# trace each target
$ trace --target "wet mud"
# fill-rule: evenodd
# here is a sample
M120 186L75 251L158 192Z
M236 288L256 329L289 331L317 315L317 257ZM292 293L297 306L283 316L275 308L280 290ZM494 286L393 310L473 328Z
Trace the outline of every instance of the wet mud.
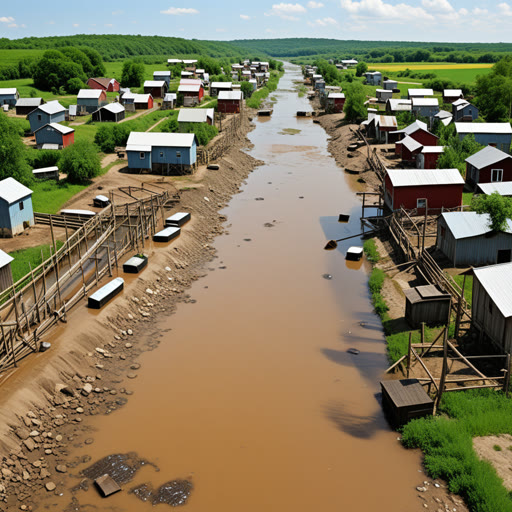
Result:
M151 483L145 483L131 489L130 492L142 501L145 502L149 502L153 505L166 504L173 507L185 505L190 496L193 489L193 486L191 482L187 480L174 480L166 483L154 490Z

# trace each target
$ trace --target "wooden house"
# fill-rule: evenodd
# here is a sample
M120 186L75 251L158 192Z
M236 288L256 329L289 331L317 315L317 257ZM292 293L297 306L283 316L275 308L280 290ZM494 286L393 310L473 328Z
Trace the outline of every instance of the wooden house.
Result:
M373 71L375 72L366 72L365 74L366 82L368 85L379 86L382 84L382 73L378 71Z
M420 98L412 97L412 112L415 116L419 116L429 118L433 118L440 110L439 106L439 102L437 98Z
M480 266L508 262L512 261L512 221L508 219L505 231L501 232L491 231L489 214L481 214L471 211L462 211L460 212L448 212L442 213L438 220L436 248L440 251L456 266Z
M0 236L5 237L12 237L22 232L29 226L34 224L34 217L32 205L32 190L23 185L13 178L10 177L0 181Z
M211 97L217 97L220 91L231 91L233 90L232 86L232 82L212 82L210 85L210 91L209 93Z
M503 264L487 266L473 270L472 309L472 323L482 334L481 338L482 342L485 336L500 351L510 354L512 349L512 286L504 286L504 283L510 283L512 279L512 263L503 263Z
M437 136L429 132L427 126L424 122L418 120L413 123L405 128L396 132L397 141L409 136L424 146L432 146L437 145L438 140ZM400 154L401 148L399 150L395 150L396 154Z
M512 140L512 128L509 122L499 123L479 123L455 122L455 127L456 133L461 141L467 134L473 134L477 143L485 146L489 145L497 148L506 153L510 153L510 148Z
M101 77L99 78L89 78L87 82L87 86L91 89L97 89L102 90L108 92L120 92L120 84L115 78L109 78Z
M178 90L178 94L182 94L185 107L192 106L200 103L204 95L204 90L202 84L189 85L180 83Z
M452 110L453 120L456 122L471 122L479 117L479 111L477 107L463 99L459 99L452 103Z
M212 108L183 108L179 110L178 116L178 120L180 131L185 131L186 125L193 123L193 124L200 123L205 123L209 125L214 125L214 120L215 110Z
M343 111L346 98L345 99L345 94L340 92L336 93L334 92L330 92L327 97L326 102L326 111L330 113L342 113Z
M50 166L52 167L41 168L32 170L32 174L34 178L39 181L52 180L59 181L59 170L57 166Z
M8 254L1 250L0 251L0 293L10 288L13 284L13 280L11 267L11 263L14 259Z
M117 123L125 118L125 107L119 103L110 103L100 108L92 113L92 120L98 122L113 122Z
M443 92L443 103L452 103L457 100L460 99L465 98L461 89L444 89Z
M16 88L0 88L0 106L7 105L10 107L15 107L16 104L20 97L18 92Z
M136 94L129 92L131 93L126 93L122 96L121 101L124 106L126 110L148 110L153 108L154 104L153 98L151 94Z
M466 159L466 182L473 187L480 183L484 183L508 181L512 181L512 156L492 146L488 146Z
M409 99L418 98L423 98L434 95L434 93L433 89L429 88L419 88L415 89L411 88L412 89L408 89L408 97Z
M46 102L41 98L20 98L17 102L15 106L16 110L16 115L24 115L26 116Z
M164 80L152 81L148 80L144 82L144 94L150 94L154 98L163 98L168 88L167 82Z
M40 106L30 112L27 117L30 123L30 129L33 134L37 129L50 123L59 123L65 121L66 114L66 110L56 99Z
M448 321L451 308L451 295L441 291L436 285L425 285L412 288L405 289L404 292L406 300L405 313L405 319L413 329L421 328L421 324L424 323L429 326L435 327L441 325L445 325Z
M397 89L398 87L398 83L397 81L388 79L383 81L382 84L384 90L388 90L392 91Z
M393 92L392 90L380 89L376 89L376 97L378 102L385 103L388 101L386 100L392 99Z
M430 210L437 210L460 207L462 203L462 193L464 185L464 181L458 169L387 169L384 186L385 191L384 198L386 206L391 210L396 210L402 207L407 210L416 209L420 212L424 212L426 207Z
M241 112L243 101L243 94L240 89L237 91L221 91L219 92L217 109L219 113L232 114L236 114Z
M131 132L128 139L126 149L128 160L128 167L133 170L150 170L164 174L180 173L193 171L196 167L197 141L195 134L171 133L141 132Z
M395 116L376 115L373 121L375 128L375 136L378 141L385 143L389 143L390 139L390 134L397 131L397 121Z
M107 99L106 92L102 89L81 89L77 96L77 108L79 114L89 114L95 111L102 106L107 103Z
M415 163L417 156L420 152L423 147L423 145L411 137L407 135L405 138L400 140L395 143L395 154L397 151L397 146L399 149L402 162Z
M167 88L169 88L171 79L171 71L155 71L153 74L153 80L156 81L165 81L167 85Z
M412 109L412 101L408 99L388 99L386 102L386 113L389 115L394 115L398 114L402 112L410 112Z
M444 151L444 146L439 146L423 146L419 152L416 157L416 167L420 169L435 169L440 156Z
M49 148L62 149L74 143L74 129L57 123L50 123L38 129L34 132L36 143L38 149L44 149Z
M162 110L173 109L175 108L177 99L177 94L175 93L166 93L163 100L162 105Z

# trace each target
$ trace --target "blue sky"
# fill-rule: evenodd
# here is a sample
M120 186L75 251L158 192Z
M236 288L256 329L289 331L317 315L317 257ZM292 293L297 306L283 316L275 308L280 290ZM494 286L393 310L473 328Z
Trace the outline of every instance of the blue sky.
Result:
M300 2L281 2L262 0L254 2L235 2L227 0L140 1L126 0L117 4L96 0L63 2L32 0L4 3L0 8L0 37L17 38L21 37L97 33L113 33L174 36L188 38L225 40L249 38L306 37L323 37L343 39L434 41L512 42L512 2L483 0L478 3L474 0L308 0Z

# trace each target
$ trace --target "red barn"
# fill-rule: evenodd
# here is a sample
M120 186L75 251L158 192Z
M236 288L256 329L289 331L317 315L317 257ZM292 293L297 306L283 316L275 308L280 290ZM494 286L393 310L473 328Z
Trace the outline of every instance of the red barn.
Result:
M154 103L153 98L151 94L136 94L135 93L133 102L136 110L152 109L154 105Z
M423 148L422 144L417 141L409 136L406 136L405 138L399 141L395 145L395 153L397 152L397 148L400 148L400 155L403 162L408 162L412 163L416 162L416 158Z
M87 85L92 89L100 89L109 92L120 92L120 85L118 81L113 78L88 78Z
M444 146L423 146L416 158L416 164L418 169L435 169L440 155L444 152Z
M163 98L168 88L166 80L148 80L144 82L144 94L151 94L153 98Z
M217 108L218 112L223 113L229 114L236 113L240 113L243 99L243 95L241 91L220 91L218 97L218 106Z
M338 93L330 92L327 98L326 105L326 110L331 113L342 113L344 108L345 100L345 93Z
M178 89L178 94L183 94L184 100L184 106L189 106L200 103L204 95L204 90L201 84L184 84L180 82L180 85Z
M407 210L417 209L422 211L426 206L430 209L454 208L461 206L464 181L458 169L388 169L385 179L385 204L392 210L396 210L402 207Z
M408 136L412 138L424 146L433 146L437 145L438 137L428 131L427 125L421 121L415 121L415 122L403 129L396 132L400 140Z
M466 159L466 182L471 185L474 186L480 183L503 182L512 181L512 156L492 146L488 146Z
M74 129L66 126L61 125L58 123L48 123L35 131L34 133L38 149L62 149L74 143Z

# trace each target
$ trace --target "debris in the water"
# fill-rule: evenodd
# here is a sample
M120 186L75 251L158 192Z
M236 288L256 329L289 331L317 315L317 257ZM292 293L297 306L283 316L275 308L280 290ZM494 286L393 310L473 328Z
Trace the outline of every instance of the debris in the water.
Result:
M271 223L268 222L264 224L264 227L274 227L275 225Z
M225 266L220 266L217 268L222 269L227 269L227 267Z
M95 482L96 485L99 489L103 497L107 497L117 492L121 491L121 488L116 481L107 474L105 474L96 479Z
M358 355L360 352L359 350L354 348L351 348L347 350L347 352L354 355Z
M329 274L323 274L322 276L324 279L331 280L333 276Z
M253 240L250 238L244 238L243 240L247 242L249 242Z
M193 488L192 483L186 480L174 480L166 483L154 490L150 483L145 483L133 488L130 492L136 495L140 500L145 502L150 501L152 505L167 504L174 507L184 505L188 499Z
M254 199L257 201L262 201L265 199L262 197L258 197Z
M299 199L304 199L304 196L299 196Z

